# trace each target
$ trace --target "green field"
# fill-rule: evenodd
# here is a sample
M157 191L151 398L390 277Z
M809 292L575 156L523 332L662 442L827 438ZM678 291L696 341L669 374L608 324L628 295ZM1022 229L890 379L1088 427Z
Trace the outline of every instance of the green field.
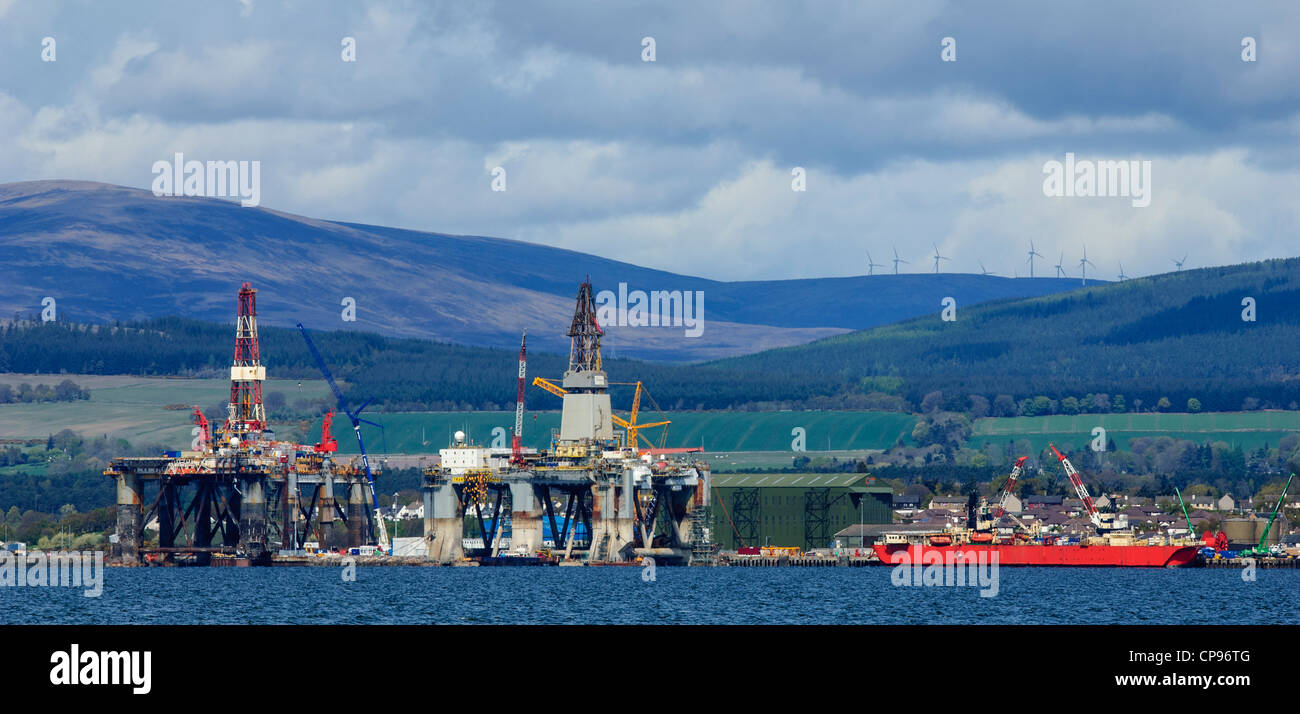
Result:
M670 447L703 446L707 452L791 452L793 428L802 427L806 430L806 451L886 449L903 436L908 440L916 418L910 415L886 412L821 412L669 412L665 418L671 420L666 445ZM383 433L369 426L362 427L368 450L396 453L431 452L445 446L455 431L462 430L476 443L492 446L495 437L497 445L508 446L514 418L514 412L421 412L372 415L373 420L384 425ZM526 446L541 448L548 446L552 430L560 428L559 412L537 412L525 414L524 441ZM339 437L340 447L344 452L355 452L355 440ZM660 414L643 411L640 422L660 421ZM657 445L659 428L642 432ZM316 424L311 433L314 440L320 431Z
M170 448L186 448L191 438L189 409L163 409L164 405L177 404L208 406L229 400L229 382L219 379L184 379L73 375L4 375L0 382L54 383L68 377L92 392L89 401L0 405L0 439L41 438L66 428L91 438L106 435L140 444L157 443ZM900 436L909 440L915 416L886 412L789 412L682 412L669 414L668 446L703 446L709 451L790 452L795 426L806 429L806 451L883 449L893 445ZM462 412L366 413L366 417L385 426L383 430L362 427L369 451L396 453L433 453L448 444L454 431L464 430L475 443L508 445L514 416L513 412ZM281 391L289 403L330 395L324 381L267 380L264 392ZM559 411L526 413L525 445L540 448L548 446L552 430L559 428ZM357 453L346 416L335 420L335 434L344 453ZM320 421L310 424L309 442L319 439ZM644 422L661 420L660 414L645 410L639 419ZM659 429L642 432L658 444ZM785 461L785 457L763 456L762 463Z
M191 438L189 409L163 409L164 405L199 405L204 408L228 400L229 383L221 379L185 379L114 376L0 374L0 383L56 383L66 377L91 390L90 401L0 405L0 439L41 438L66 428L91 438L106 435L139 444L158 443L170 448L186 448ZM793 428L804 428L806 456L829 455L846 458L853 452L889 448L901 437L908 443L916 416L884 412L783 411L779 412L678 412L665 415L672 421L666 444L671 447L702 446L732 468L784 466L792 452ZM1277 444L1287 433L1300 432L1300 412L1261 411L1236 413L1148 413L976 419L970 445L1003 444L1009 439L1029 439L1036 451L1050 443L1073 450L1085 445L1099 425L1121 450L1135 437L1165 436L1196 441L1222 441L1248 449ZM474 443L508 445L514 412L439 412L367 413L367 417L384 425L386 429L362 428L370 450L376 453L434 453L449 442L454 431L465 430ZM539 449L548 446L552 430L559 428L559 411L527 412L525 419L525 445ZM289 402L330 396L324 381L267 380L265 392L281 392ZM345 454L357 452L345 416L335 420L335 433ZM647 410L639 418L644 422L660 420L661 415ZM311 423L309 442L319 438L320 422ZM658 444L658 428L644 433Z
M1165 436L1199 442L1220 441L1238 445L1247 450L1256 449L1266 444L1276 446L1283 436L1300 430L1300 412L1284 411L1260 411L1227 413L1163 413L1059 415L1039 417L987 418L976 420L972 429L971 447L982 448L986 443L1004 444L1009 439L1028 439L1036 450L1046 449L1049 442L1061 447L1080 448L1092 439L1092 430L1099 426L1105 429L1107 438L1114 441L1117 448L1125 451L1133 438Z
M0 380L9 383L56 383L67 377L91 391L91 399L82 401L29 404L0 404L0 439L41 438L67 428L90 438L106 435L113 438L124 438L134 444L157 443L172 448L188 448L191 438L190 409L163 409L165 405L176 404L197 405L203 408L229 400L229 381L217 379L146 378L123 376L49 375L6 375ZM323 380L304 380L300 389L297 381L269 380L264 384L264 392L281 391L290 403L298 399L328 396L330 390Z

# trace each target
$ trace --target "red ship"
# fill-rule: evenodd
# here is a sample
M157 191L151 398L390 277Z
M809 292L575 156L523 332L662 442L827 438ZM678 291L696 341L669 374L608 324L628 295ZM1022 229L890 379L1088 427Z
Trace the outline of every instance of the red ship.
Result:
M884 541L873 546L874 551L883 564L907 563L914 565L973 563L992 563L991 555L996 554L999 566L1151 567L1179 567L1189 565L1197 558L1199 545L1174 543L1146 544L1136 542L1131 531L1116 530L1113 514L1100 514L1076 469L1053 445L1051 449L1055 453L1099 535L1082 543L1057 544L1054 536L1038 533L1035 538L1031 529L1006 511L1007 502L1028 457L1018 458L1003 488L999 504L993 509L984 501L977 510L972 499L968 517L969 529L953 529L925 534L886 534ZM1021 529L1009 538L1001 538L994 534L996 520L1006 513Z
M876 554L886 565L901 562L923 565L934 563L992 563L992 554L996 553L998 566L1156 567L1181 567L1193 562L1198 551L1197 546L1168 545L1049 545L1028 543L1022 544L974 544L937 546L902 543L880 543L873 546Z

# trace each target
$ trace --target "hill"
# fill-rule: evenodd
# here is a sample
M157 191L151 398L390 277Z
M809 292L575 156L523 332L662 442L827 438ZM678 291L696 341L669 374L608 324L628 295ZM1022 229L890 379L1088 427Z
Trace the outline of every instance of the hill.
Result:
M833 337L808 344L713 362L710 368L822 376L830 389L849 390L883 384L919 406L929 392L942 391L933 407L969 411L972 393L987 398L992 416L1028 416L1072 409L1113 411L1144 410L1232 411L1265 408L1298 409L1300 399L1300 258L1177 272L1078 289L1057 295L958 307L954 322L944 321L938 311L894 325ZM1007 404L1033 397L1045 397L1038 404Z
M538 349L567 352L563 328L571 318L577 285L588 275L597 289L703 291L705 330L700 338L685 338L683 328L608 327L607 352L619 356L681 362L744 354L893 322L932 311L944 296L955 296L962 304L1056 292L1076 286L1072 279L1015 279L963 274L919 274L776 281L722 282L656 270L571 251L502 238L451 235L314 219L215 199L153 196L149 191L89 182L39 181L0 185L0 239L7 259L0 263L0 315L39 313L43 297L55 297L60 314L79 322L106 323L174 316L221 323L233 322L237 287L246 279L258 288L261 324L292 327L299 320L320 329L343 329L488 347L517 347L520 331L527 329ZM356 322L340 321L345 297L356 300Z

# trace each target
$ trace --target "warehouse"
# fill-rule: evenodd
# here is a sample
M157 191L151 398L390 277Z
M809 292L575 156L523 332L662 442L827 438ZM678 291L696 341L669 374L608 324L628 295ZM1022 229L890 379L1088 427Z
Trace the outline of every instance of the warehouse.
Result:
M805 550L828 547L835 533L850 525L860 523L875 524L891 522L892 491L889 487L871 485L871 478L864 474L714 474L715 504L713 509L714 537L724 550L733 550L742 546L799 546Z

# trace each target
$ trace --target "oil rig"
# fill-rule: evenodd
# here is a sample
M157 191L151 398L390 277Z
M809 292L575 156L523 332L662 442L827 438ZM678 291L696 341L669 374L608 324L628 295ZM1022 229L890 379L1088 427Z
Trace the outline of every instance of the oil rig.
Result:
M424 531L428 557L442 563L489 562L493 564L538 561L566 564L627 564L648 557L663 565L708 564L716 554L709 527L711 480L708 463L690 458L688 450L656 449L640 432L669 422L637 423L642 384L637 383L629 420L612 413L608 374L603 370L600 347L603 332L597 321L591 282L585 280L579 288L573 320L567 333L571 341L568 367L559 383L538 377L532 383L562 399L561 427L551 435L550 448L538 451L520 448L526 373L526 334L521 342L514 440L509 449L471 445L459 431L452 446L440 450L440 464L423 471ZM467 514L472 511L478 524L478 535L464 533ZM506 522L510 530L508 550L503 545Z
M234 357L230 371L231 390L225 422L212 426L196 405L193 414L195 438L188 451L167 452L157 457L115 457L103 473L116 480L117 537L111 557L125 565L145 562L211 564L234 558L236 564L266 564L277 551L296 551L312 540L323 549L384 544L388 539L373 507L373 481L368 459L339 462L335 457L339 445L330 432L333 410L323 417L321 442L311 446L277 440L268 425L261 389L267 373L260 360L255 289L245 281L239 290ZM303 335L345 410L343 399L304 328ZM156 522L158 545L146 548L146 527ZM347 411L357 425L356 410Z

